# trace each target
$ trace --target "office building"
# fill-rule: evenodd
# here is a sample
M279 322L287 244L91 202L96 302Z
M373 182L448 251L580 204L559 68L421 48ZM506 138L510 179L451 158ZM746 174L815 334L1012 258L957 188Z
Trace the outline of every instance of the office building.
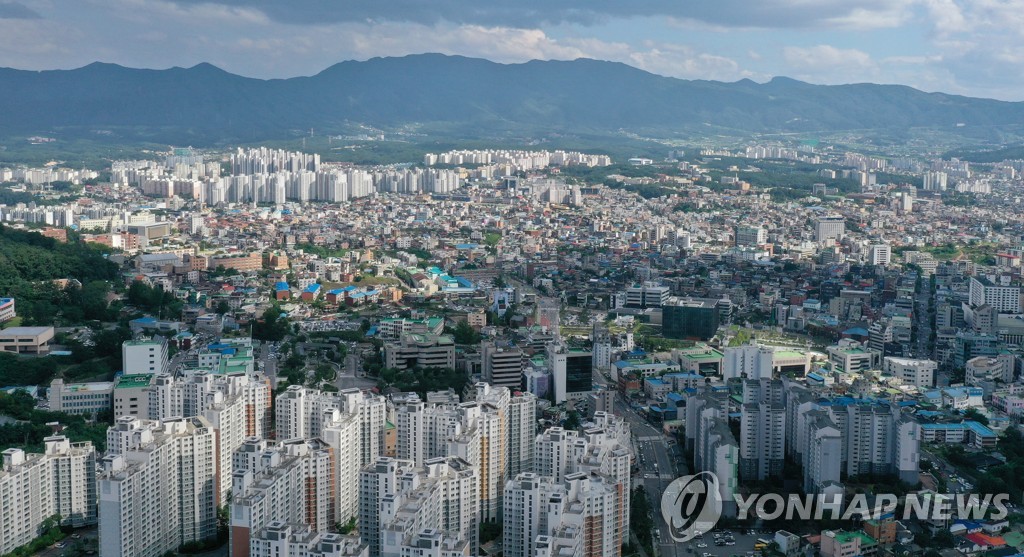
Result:
M744 226L743 225L735 227L735 246L759 246L767 243L767 231L763 228L759 226Z
M925 359L915 359L892 357L885 357L883 363L884 373L898 379L901 383L921 388L928 388L935 385L935 374L937 367L937 362Z
M561 403L570 400L585 400L593 388L593 356L590 351L574 349L559 343L548 344L547 351L548 363L551 369L554 387L555 403Z
M0 352L7 352L21 354L29 354L44 355L50 352L50 343L54 337L54 327L9 327L0 331Z
M814 241L819 242L834 242L842 239L845 234L845 219L840 216L826 216L815 219Z
M634 285L627 288L624 293L624 307L645 308L662 307L668 300L670 296L670 289L655 282L645 282L640 285Z
M707 340L716 335L721 321L721 315L719 309L719 300L670 297L662 308L662 333L666 338Z
M522 388L522 380L523 364L525 356L522 350L514 345L484 341L481 345L482 380L492 385L506 387L513 390L518 390Z
M873 244L868 246L868 253L867 262L871 265L887 265L890 263L891 255L891 247L887 244Z
M402 336L400 341L384 344L384 355L385 367L399 370L414 369L445 368L455 368L455 345L452 337L445 335L406 334Z
M136 375L120 375L115 382L112 396L114 416L118 417L125 416L131 416L139 418L150 418L148 407L148 388L154 377L152 374L140 374Z
M215 475L216 471L216 434L204 417L166 419L159 422L123 416L107 431L107 454L101 460L98 481L100 555L119 557L158 557L187 543L203 541L217 536L217 528Z
M48 393L48 406L51 411L73 414L90 414L109 411L113 409L113 394L115 382L66 383L60 378L52 379Z

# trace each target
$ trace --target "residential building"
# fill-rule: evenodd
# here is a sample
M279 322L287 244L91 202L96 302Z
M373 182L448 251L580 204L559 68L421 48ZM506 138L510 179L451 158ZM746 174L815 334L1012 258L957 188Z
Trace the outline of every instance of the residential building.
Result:
M273 521L250 536L249 557L369 557L369 547L360 540L358 535L348 536L335 533L326 533L316 532L304 524L289 524L279 521Z
M21 546L29 543L41 534L46 520L56 515L60 515L60 524L75 527L89 526L97 524L96 503L96 453L91 443L72 443L64 436L59 435L44 438L44 454L25 453L22 449L11 448L4 451L0 474L0 516L4 517L0 524L0 553L6 554Z
M973 306L979 306L987 304L993 307L997 312L1015 314L1021 313L1021 288L1019 284L1013 284L1009 282L995 283L986 276L971 276L969 283L969 303Z
M158 557L189 542L206 540L216 536L217 528L215 475L216 471L216 434L204 417L172 418L158 422L122 416L107 432L107 453L101 460L98 481L99 515L99 546L101 555L119 557Z
M233 557L246 557L249 553L253 536L273 522L304 524L315 532L326 532L336 524L336 462L334 452L324 443L315 439L296 439L283 442L270 442L249 437L235 453L229 533L230 545L229 554Z

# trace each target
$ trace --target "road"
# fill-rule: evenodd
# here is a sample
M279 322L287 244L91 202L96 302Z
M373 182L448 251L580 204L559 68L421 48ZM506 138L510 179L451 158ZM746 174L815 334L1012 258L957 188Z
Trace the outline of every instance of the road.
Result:
M258 360L262 365L262 372L269 378L272 388L276 388L277 382L277 378L276 374L278 361L275 354L271 349L271 343L263 342L260 346Z

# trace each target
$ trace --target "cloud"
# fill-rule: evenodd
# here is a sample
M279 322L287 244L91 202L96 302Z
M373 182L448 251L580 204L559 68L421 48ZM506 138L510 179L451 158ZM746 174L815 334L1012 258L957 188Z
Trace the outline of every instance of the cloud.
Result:
M856 69L871 68L875 65L868 53L855 49L842 49L827 45L818 45L807 48L791 46L783 48L783 57L787 64L800 71L809 71L843 69Z
M24 5L13 1L0 1L0 19L41 19L41 15Z
M394 0L387 2L364 0L337 1L333 0L215 0L216 4L257 9L278 21L296 24L314 24L365 21L415 22L431 25L443 21L461 24L492 26L535 27L562 23L591 25L619 18L640 17L664 17L698 21L728 27L807 28L833 23L846 26L891 26L893 18L904 16L911 0L859 0L855 6L846 0L761 0L757 2L746 0L650 0L643 2L623 2L619 0L582 0L551 2L547 0L502 0L483 2L476 0ZM175 0L182 6L210 4L210 0Z

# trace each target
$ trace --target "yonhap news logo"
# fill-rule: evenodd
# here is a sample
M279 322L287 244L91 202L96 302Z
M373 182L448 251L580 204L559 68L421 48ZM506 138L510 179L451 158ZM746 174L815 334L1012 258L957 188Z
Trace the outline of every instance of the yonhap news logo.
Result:
M1009 494L954 493L948 494L923 491L901 495L885 493L827 493L809 494L761 493L729 493L729 502L737 520L825 520L859 521L890 516L903 520L980 520L986 518L1000 521L1008 516ZM662 495L661 504L662 515L669 528L672 539L677 542L686 542L701 534L714 529L722 515L724 505L718 477L713 473L704 471L694 475L683 476L673 481Z
M704 532L713 529L722 514L722 501L719 491L719 482L717 476L710 472L701 472L695 475L682 476L671 483L663 494L661 501L661 510L674 542L685 542Z

